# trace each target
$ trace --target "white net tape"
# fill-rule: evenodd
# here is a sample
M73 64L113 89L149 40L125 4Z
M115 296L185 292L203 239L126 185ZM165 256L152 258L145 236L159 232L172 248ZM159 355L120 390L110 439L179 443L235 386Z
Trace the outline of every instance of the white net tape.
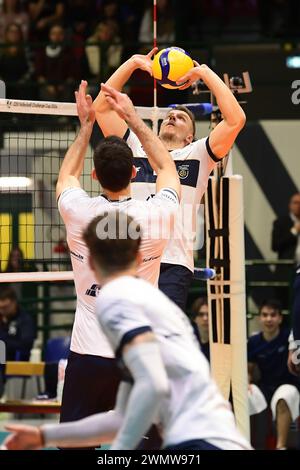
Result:
M77 116L76 103L71 103L50 102L42 101L17 100L9 99L0 99L0 112L12 113L35 114L65 116ZM155 123L156 121L164 118L166 113L171 108L161 108L155 107L151 108L147 107L135 107L142 119L149 120Z

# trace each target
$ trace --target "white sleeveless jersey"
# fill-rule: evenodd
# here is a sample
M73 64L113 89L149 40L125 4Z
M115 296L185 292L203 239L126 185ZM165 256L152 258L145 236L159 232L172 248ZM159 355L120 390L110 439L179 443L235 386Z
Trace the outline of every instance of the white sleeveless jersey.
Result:
M110 282L103 287L96 302L96 310L99 321L116 355L121 354L122 345L129 341L139 334L152 330L156 336L171 388L171 395L163 401L158 417L163 429L164 446L177 444L184 441L196 439L204 439L214 445L224 449L250 449L250 445L240 434L236 428L233 415L230 409L230 405L222 397L210 375L208 362L200 350L190 324L185 314L159 290L143 280L128 276L122 276Z
M182 148L171 151L170 152L176 165L181 184L181 197L180 210L175 225L174 236L169 242L165 250L161 262L182 265L188 268L193 272L194 268L193 251L196 228L196 220L201 201L207 187L209 175L217 164L211 157L208 152L206 145L206 138L202 138ZM138 138L132 131L128 131L124 137L127 143L132 150L135 158L135 165L137 169L137 175L132 184L132 194L135 199L144 200L155 193L155 189L156 175L150 165L146 154L144 151Z
M88 249L82 239L82 232L94 217L104 212L118 209L124 211L134 218L140 225L142 229L142 241L141 245L142 261L139 271L139 275L153 284L157 284L159 275L161 256L172 231L174 220L174 216L179 206L178 197L175 190L164 188L153 198L148 201L138 201L130 198L122 201L110 201L101 196L91 198L82 188L68 188L59 196L58 207L66 227L68 244L70 252L74 275L74 279L77 297L77 304L71 342L71 350L76 353L96 355L104 357L113 357L113 353L107 340L100 328L95 313L95 301L100 289L93 272L90 268L88 262Z

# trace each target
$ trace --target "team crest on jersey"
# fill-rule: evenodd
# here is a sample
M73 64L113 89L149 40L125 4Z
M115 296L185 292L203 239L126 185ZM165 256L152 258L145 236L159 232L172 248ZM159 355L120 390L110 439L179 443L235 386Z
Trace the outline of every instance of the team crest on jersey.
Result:
M180 179L186 179L188 177L189 173L189 165L185 164L183 164L178 166L178 174Z

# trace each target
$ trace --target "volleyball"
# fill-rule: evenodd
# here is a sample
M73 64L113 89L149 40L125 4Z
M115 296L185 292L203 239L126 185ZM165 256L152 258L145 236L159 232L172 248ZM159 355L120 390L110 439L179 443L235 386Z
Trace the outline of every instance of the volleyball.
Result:
M177 89L184 84L178 85L177 86L176 81L186 74L190 69L194 67L194 64L192 59L186 51L178 47L169 47L158 52L154 57L152 64L153 75L160 85L166 88L171 89Z

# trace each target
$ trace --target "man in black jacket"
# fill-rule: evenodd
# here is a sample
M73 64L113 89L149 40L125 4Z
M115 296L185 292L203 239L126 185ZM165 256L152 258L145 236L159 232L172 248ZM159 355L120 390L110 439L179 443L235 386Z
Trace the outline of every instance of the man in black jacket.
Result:
M6 361L12 361L16 360L21 361L28 361L36 334L35 326L31 316L18 305L16 294L12 287L5 285L0 286L0 340L5 343L6 355ZM0 372L4 373L3 367L1 367Z
M300 264L300 193L296 193L291 198L289 202L289 214L278 218L274 221L272 233L272 250L278 253L278 259L288 259L295 260L295 263ZM290 281L292 276L291 267L283 265L284 266L278 266L276 270L276 280L281 281ZM284 308L289 307L288 296L289 290L285 288L278 288L276 293Z
M291 198L289 204L289 214L285 216L280 217L274 221L272 235L272 250L278 253L278 259L294 259L300 263L300 193L296 193Z

